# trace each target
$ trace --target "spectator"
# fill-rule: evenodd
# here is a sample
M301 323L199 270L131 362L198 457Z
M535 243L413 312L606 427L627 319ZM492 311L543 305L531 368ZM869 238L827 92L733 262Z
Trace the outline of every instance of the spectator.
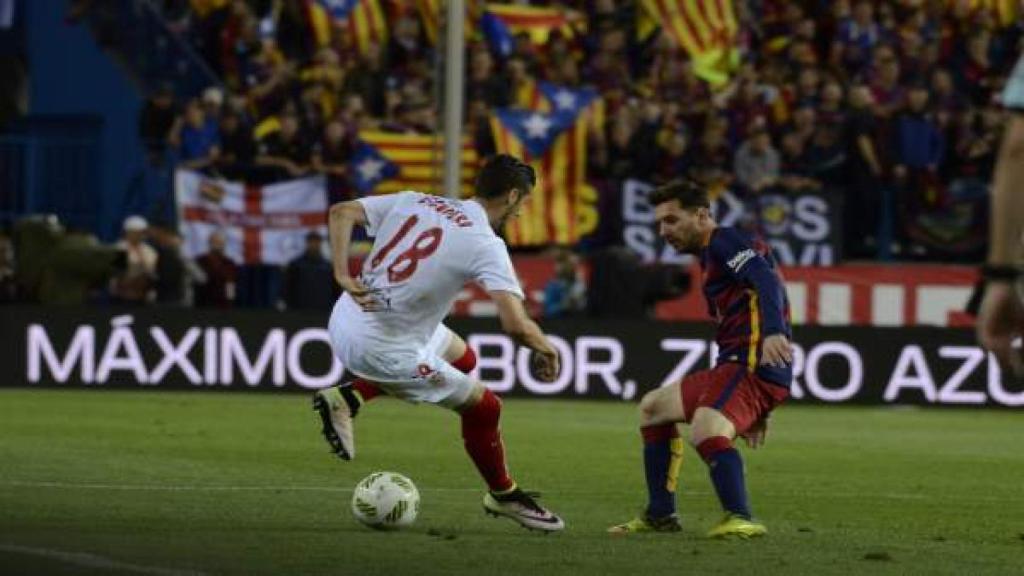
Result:
M126 266L123 272L113 278L111 284L111 293L116 301L128 304L142 304L152 300L155 295L152 290L154 285L158 260L157 250L145 243L148 230L148 222L142 216L130 216L123 222L123 237L116 247L126 253Z
M823 122L818 124L807 149L807 154L806 158L811 168L814 177L828 187L840 186L845 176L844 169L846 160L845 143L842 138L842 125L837 122Z
M724 118L713 116L708 118L702 135L694 155L692 164L697 178L705 182L722 184L731 181L732 165L732 156L727 139L727 133L728 123Z
M361 56L356 64L345 77L343 91L348 94L355 94L360 96L370 109L372 115L379 118L385 116L385 95L389 74L383 69L380 46L372 43Z
M182 252L182 237L174 230L164 226L155 226L150 229L150 233L157 255L154 284L155 302L159 304L178 306L186 305L191 303L191 277L195 275L195 264L187 261Z
M739 148L734 158L733 167L736 176L737 182L747 190L754 193L760 193L777 183L780 175L780 159L778 151L772 145L770 136L765 128L760 126L751 130L749 137Z
M780 161L780 171L779 184L785 189L791 191L798 191L803 189L820 187L820 183L813 178L813 172L806 155L803 142L796 134L791 132L784 135L781 142Z
M894 149L896 153L894 172L897 178L904 179L916 172L925 171L935 173L943 154L945 145L940 128L928 108L929 93L925 87L919 85L909 90L907 110L897 117L895 124L895 142Z
M250 172L253 164L256 152L256 145L252 137L252 129L241 117L236 111L229 109L224 112L220 121L220 138L222 149L216 164L219 172L226 178L236 180L244 180Z
M479 47L471 50L469 75L466 84L467 101L481 100L491 107L504 107L508 105L511 91L507 78L496 73L493 58L488 50L484 47Z
M289 263L286 269L282 296L288 310L314 310L327 311L332 308L338 295L338 290L333 275L332 263L324 256L322 237L317 231L307 233L305 251Z
M219 129L216 122L207 118L205 111L199 101L193 100L187 104L184 118L179 120L172 130L171 141L178 149L179 158L185 167L195 169L203 168L214 162L219 154Z
M267 176L273 179L280 180L300 177L308 170L311 157L311 146L300 130L298 117L293 113L285 113L280 120L280 129L266 136L259 144L259 152L255 161L256 165L268 169Z
M197 276L194 288L195 305L199 307L218 308L224 309L232 307L236 296L236 281L238 273L238 265L225 253L226 241L223 232L216 231L211 233L208 240L209 246L208 252L198 257L195 262L202 274Z
M841 21L838 28L835 42L832 48L832 60L851 70L857 71L868 62L872 49L878 44L884 41L884 31L874 18L874 6L872 2L865 0L859 0L854 6L852 16Z
M933 206L941 200L938 196L938 169L945 150L945 143L941 128L928 109L928 92L925 86L917 85L909 91L907 109L896 118L893 132L894 140L893 148L895 155L893 172L898 189L897 208L900 222L908 224L929 206ZM905 240L906 228L900 228L900 239Z
M347 184L346 176L348 169L348 163L354 151L354 137L346 132L345 125L340 121L336 120L327 124L321 139L314 148L312 159L312 170L327 175L328 192L331 203L351 199L353 191Z
M849 99L850 108L845 135L848 160L847 167L847 183L843 214L847 250L850 255L857 257L869 256L876 245L877 230L874 225L878 220L878 208L881 204L880 189L882 185L883 165L877 143L876 119L872 112L873 98L867 86L859 85L851 89Z
M871 84L872 95L875 103L875 113L884 118L889 118L903 107L905 98L905 87L900 83L901 77L900 65L891 48L883 45L876 53L877 74Z
M140 138L144 143L151 163L157 164L162 161L168 146L168 141L178 113L175 104L173 89L169 83L163 83L151 97L147 99L139 115L138 129Z
M574 315L583 311L586 307L586 288L580 268L578 257L568 249L562 248L555 253L555 275L544 287L544 317L564 317Z

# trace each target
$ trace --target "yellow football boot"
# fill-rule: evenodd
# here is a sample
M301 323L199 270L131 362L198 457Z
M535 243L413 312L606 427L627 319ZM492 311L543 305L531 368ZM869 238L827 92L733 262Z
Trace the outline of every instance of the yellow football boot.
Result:
M749 519L744 518L735 514L728 513L719 524L708 531L707 537L712 538L722 538L735 537L746 539L762 536L767 534L767 529L764 525Z
M612 526L608 528L607 532L614 534L624 534L654 532L677 532L682 530L677 515L673 514L672 515L656 519L649 518L645 516L635 518L625 523Z

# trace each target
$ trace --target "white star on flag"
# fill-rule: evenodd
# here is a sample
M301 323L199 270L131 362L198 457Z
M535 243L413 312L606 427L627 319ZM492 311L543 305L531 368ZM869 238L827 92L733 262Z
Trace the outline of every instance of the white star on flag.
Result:
M573 110L576 106L576 96L569 91L561 88L556 94L554 98L557 108L561 110Z
M381 178L381 173L386 164L382 161L372 158L367 158L357 165L357 169L361 177L366 181L372 182L373 181Z
M544 116L538 113L534 113L524 122L523 127L526 129L528 137L533 138L546 138L548 132L552 125L552 122Z

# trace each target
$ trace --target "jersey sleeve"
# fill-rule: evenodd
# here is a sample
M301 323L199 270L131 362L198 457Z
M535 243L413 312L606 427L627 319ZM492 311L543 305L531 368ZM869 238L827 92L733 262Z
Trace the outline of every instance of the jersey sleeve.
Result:
M372 237L376 236L380 226L388 214L402 199L405 194L399 193L366 197L355 200L362 205L367 216L366 232L368 236Z
M787 333L784 312L784 288L779 278L767 260L755 250L749 239L733 228L720 228L712 237L709 247L709 255L728 275L736 280L747 283L755 289L762 312L762 319L764 326L764 335L783 334Z
M521 288L505 244L496 237L493 242L488 242L477 251L471 263L471 273L473 280L482 286L485 291L506 291L514 294L521 299L525 300L525 296Z
M1020 112L1024 112L1024 54L1018 60L1011 74L1008 79L1001 97L1002 104L1006 109Z

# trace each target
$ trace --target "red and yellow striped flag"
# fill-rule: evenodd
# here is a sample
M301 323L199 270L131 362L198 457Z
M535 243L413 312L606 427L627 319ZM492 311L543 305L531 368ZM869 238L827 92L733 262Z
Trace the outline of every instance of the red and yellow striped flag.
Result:
M311 31L318 46L325 46L330 42L332 25L337 22L345 26L353 42L360 54L366 53L369 47L374 44L382 46L386 43L388 36L388 24L386 14L382 8L379 0L305 0L306 12Z
M511 246L540 246L550 244L572 245L597 228L596 191L586 183L587 139L599 101L593 92L549 85L541 87L547 100L543 107L551 111L512 109L499 109L492 115L491 124L497 151L519 157L533 166L538 175L538 184L522 207L519 217L506 225L506 239Z
M648 18L660 23L664 31L689 54L694 63L695 73L713 86L719 86L728 81L730 71L738 65L737 41L739 26L731 0L641 0L641 5Z
M431 135L401 134L371 131L360 131L359 136L360 143L350 165L352 180L362 194L381 194L410 190L434 194L443 193L443 139ZM461 158L461 181L460 194L464 197L472 195L474 181L478 165L478 157L470 138L463 138Z

